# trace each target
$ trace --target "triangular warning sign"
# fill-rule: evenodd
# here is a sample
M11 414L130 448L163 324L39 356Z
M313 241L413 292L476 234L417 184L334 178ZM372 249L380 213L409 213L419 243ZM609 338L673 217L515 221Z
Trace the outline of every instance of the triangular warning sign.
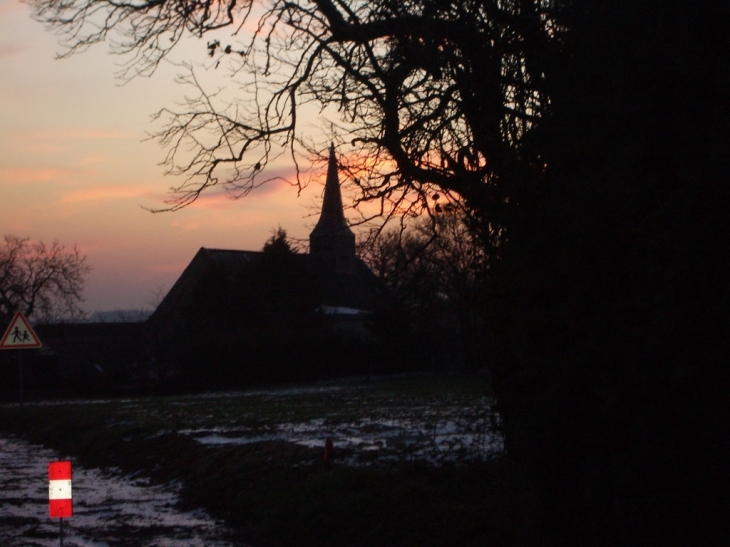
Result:
M33 330L21 311L17 311L0 342L0 349L21 349L38 348L42 345L37 335Z

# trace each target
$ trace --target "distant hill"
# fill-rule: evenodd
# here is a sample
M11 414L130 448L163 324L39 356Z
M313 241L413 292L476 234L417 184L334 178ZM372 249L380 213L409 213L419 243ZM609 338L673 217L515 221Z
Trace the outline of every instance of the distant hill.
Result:
M146 321L148 317L152 314L154 310L138 309L129 310L117 309L119 310L97 311L91 314L84 322L99 323L116 323L141 322Z

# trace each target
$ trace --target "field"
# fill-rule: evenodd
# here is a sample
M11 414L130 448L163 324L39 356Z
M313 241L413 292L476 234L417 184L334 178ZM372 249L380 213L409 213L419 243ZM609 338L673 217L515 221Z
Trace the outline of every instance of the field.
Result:
M24 429L26 439L57 450L84 465L142 476L157 484L180 484L181 504L187 509L204 508L214 517L225 520L242 540L254 546L305 545L441 545L528 544L534 523L529 495L520 488L503 453L502 441L486 383L481 378L453 376L406 376L263 390L197 395L86 401L39 402L25 405L22 421L16 404L0 407L0 424L7 434ZM332 438L334 450L328 460L323 458L325 439Z

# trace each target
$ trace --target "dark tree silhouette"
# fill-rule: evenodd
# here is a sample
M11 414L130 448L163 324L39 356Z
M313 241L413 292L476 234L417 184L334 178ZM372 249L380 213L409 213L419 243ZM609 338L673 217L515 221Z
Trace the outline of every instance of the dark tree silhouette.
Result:
M21 311L28 317L35 316L43 321L70 320L77 319L85 313L78 306L83 301L82 294L84 278L91 268L85 264L86 257L81 255L75 246L70 251L56 241L49 246L42 242L30 243L29 239L6 235L4 247L0 248L0 320L7 323L16 311Z
M530 467L549 493L550 507L563 509L552 514L556 543L569 529L577 544L608 545L723 545L730 541L727 519L730 446L726 433L730 417L726 391L730 381L730 290L725 249L730 247L730 188L726 182L730 166L730 113L726 91L730 85L730 10L714 2L670 3L650 0L609 2L584 0L570 14L566 53L551 60L551 114L532 137L546 165L545 173L510 196L521 204L511 224L493 288L498 310L493 325L504 345L495 375L510 456Z
M271 254L287 255L295 252L292 244L286 232L283 228L279 227L274 230L270 238L266 241L262 250L264 253Z

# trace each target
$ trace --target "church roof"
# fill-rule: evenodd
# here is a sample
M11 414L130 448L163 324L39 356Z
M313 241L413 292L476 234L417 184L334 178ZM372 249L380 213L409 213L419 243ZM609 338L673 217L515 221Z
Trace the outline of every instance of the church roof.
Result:
M258 259L262 253L258 251L212 249L201 247L189 264L164 298L150 318L152 323L172 313L181 304L183 300L191 295L200 279L214 266L223 272L233 276L243 265Z
M193 295L196 287L202 278L214 268L222 276L234 276L247 264L259 260L262 255L262 251L248 251L201 248L150 317L150 321L155 323L175 314ZM327 271L318 271L316 262L312 261L311 254L295 255L318 273L321 295L321 305L331 307L345 307L368 311L372 311L375 303L382 297L382 284L362 260L356 258L353 271L347 275L340 275Z

